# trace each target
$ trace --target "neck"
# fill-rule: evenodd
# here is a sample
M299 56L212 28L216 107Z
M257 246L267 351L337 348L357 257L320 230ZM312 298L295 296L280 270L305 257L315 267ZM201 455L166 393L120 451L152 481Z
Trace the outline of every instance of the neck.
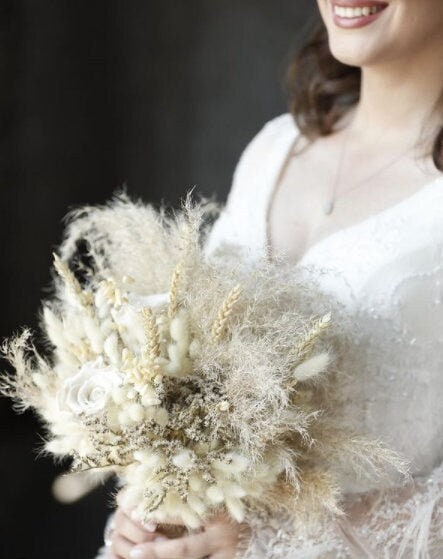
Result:
M362 68L362 78L360 100L356 108L352 126L354 132L370 142L384 142L399 145L415 145L418 139L435 134L437 129L442 126L443 112L440 105L443 80L443 46L433 44L432 48L415 55L414 59L390 61L380 65Z

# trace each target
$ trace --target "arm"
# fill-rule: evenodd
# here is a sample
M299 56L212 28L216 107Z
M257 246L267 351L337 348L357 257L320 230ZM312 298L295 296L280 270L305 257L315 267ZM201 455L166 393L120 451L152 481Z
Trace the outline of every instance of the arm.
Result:
M441 557L443 550L443 464L439 464L432 472L430 476L416 479L405 487L373 492L348 499L345 506L347 517L339 521L339 526L346 538L356 540L363 549L370 549L373 557L407 557Z
M326 519L315 531L307 532L304 527L296 524L293 518L262 518L258 515L249 520L253 535L240 536L240 545L237 552L237 559L361 559L394 559L420 558L437 559L443 556L443 464L439 464L427 478L416 479L406 486L356 495L347 495L343 504L345 516Z
M223 211L211 231L205 245L205 252L208 256L224 244L233 244L242 249L245 256L255 258L261 254L266 242L265 225L268 194L278 177L290 147L298 134L292 116L288 114L284 114L267 122L246 147L241 156L235 170L231 188Z
M442 413L443 385L443 281L442 198L438 198L435 207L440 209L436 219L429 224L429 247L416 253L395 291L395 302L404 330L400 341L402 345L392 348L392 361L408 388L408 394L412 396L412 406L408 396L399 402L399 412L402 407L410 405L410 415L404 427L404 431L410 441L411 457L417 459L416 464L426 464L423 475L417 475L408 485L383 491L375 491L362 496L360 500L349 498L346 504L348 515L341 527L345 533L373 549L373 557L424 558L443 557L443 474L442 449L443 417Z

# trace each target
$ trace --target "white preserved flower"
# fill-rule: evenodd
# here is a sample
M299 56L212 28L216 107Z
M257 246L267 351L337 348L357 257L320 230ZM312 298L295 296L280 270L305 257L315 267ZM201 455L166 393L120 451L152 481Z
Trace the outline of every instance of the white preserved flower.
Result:
M182 470L186 470L192 468L192 467L196 460L196 454L191 450L187 449L183 449L183 450L176 454L172 458L172 463L178 468Z
M157 293L149 295L144 295L128 293L128 298L129 302L135 309L140 311L144 307L148 307L152 308L156 307L163 306L169 303L169 292L163 293Z
M119 334L126 348L136 355L140 354L146 343L146 334L142 314L135 308L128 304L124 304L117 309L113 309L111 312L113 319L118 328Z
M112 366L105 365L101 357L95 360L87 362L82 366L77 374L65 381L64 385L64 389L61 395L62 399L61 408L67 407L76 414L84 413L87 415L96 414L104 409L115 388L121 385L123 381L123 376L119 370Z
M169 300L169 293L162 293L145 296L128 293L126 295L127 302L111 310L111 314L114 321L118 328L119 334L126 348L130 350L134 355L139 355L146 346L146 331L142 313L143 308L147 307L152 308L166 305Z
M331 357L328 352L324 352L314 356L307 360L303 362L295 368L294 372L294 376L295 380L300 381L306 381L314 378L318 376L318 375L327 371L331 361Z

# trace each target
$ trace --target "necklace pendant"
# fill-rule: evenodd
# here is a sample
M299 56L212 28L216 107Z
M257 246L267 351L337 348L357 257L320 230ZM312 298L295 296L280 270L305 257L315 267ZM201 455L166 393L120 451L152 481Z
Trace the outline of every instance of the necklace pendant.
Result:
M324 206L324 212L326 215L330 215L332 212L334 208L334 202L332 201L328 201Z

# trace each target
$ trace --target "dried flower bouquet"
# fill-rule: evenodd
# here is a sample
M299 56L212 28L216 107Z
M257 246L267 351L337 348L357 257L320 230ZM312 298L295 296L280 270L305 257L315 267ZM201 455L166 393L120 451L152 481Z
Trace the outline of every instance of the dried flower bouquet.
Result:
M31 344L29 331L4 344L3 350L15 369L15 375L3 375L1 392L15 399L19 409L34 408L47 426L46 452L72 459L72 472L115 473L126 487L126 498L144 520L180 520L189 529L197 529L212 513L223 508L239 523L247 510L303 510L310 519L321 513L340 514L340 495L337 473L341 464L353 463L356 470L365 468L380 473L388 464L406 473L405 462L381 443L348 431L334 419L334 378L330 346L322 339L331 322L331 315L311 316L301 311L301 302L315 297L312 286L302 285L291 272L272 262L246 263L234 246L207 259L203 247L208 228L205 224L214 207L208 203L192 204L189 197L182 210L173 216L120 196L104 207L82 209L72 215L59 256L55 256L55 295L43 304L43 327L51 346L51 358L43 358ZM74 257L80 241L87 247L87 261L81 262Z

